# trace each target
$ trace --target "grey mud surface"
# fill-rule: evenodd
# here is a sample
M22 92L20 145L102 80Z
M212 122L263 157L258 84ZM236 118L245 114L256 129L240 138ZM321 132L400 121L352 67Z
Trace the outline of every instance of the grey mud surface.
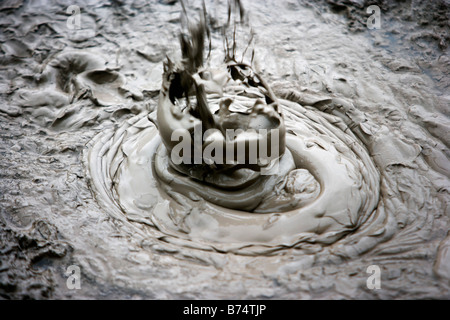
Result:
M380 203L363 224L341 238L333 238L328 243L312 240L277 251L244 255L225 250L210 251L164 236L144 219L120 218L109 211L109 205L97 192L86 159L99 137L110 132L117 132L155 109L161 80L163 58L177 51L181 5L176 1L32 1L11 0L0 2L0 156L0 299L132 298L163 299L183 298L280 299L450 299L449 164L449 6L448 1L263 1L242 1L255 34L255 69L261 73L280 97L305 107L311 122L319 112L331 124L355 135L364 146L380 173ZM381 9L381 30L367 30L365 8L376 3ZM71 290L67 288L65 270L72 265L80 266L81 290ZM370 264L381 267L381 290L369 290L366 284ZM81 28L73 30L67 27L67 7L74 4L81 9ZM206 6L214 22L226 20L226 6L207 1ZM223 54L220 30L212 30L212 54L218 62ZM201 9L201 3L190 1L188 7L193 13ZM245 45L249 35L243 31L237 35Z

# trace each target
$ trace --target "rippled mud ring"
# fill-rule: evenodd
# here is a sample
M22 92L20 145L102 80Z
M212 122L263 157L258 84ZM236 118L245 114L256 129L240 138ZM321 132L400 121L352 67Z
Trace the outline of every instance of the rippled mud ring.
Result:
M308 170L320 184L320 194L310 203L301 208L285 212L255 213L228 209L212 204L196 195L187 197L177 192L167 183L158 177L155 166L162 159L157 158L165 153L157 129L146 115L138 115L128 120L115 130L103 131L90 142L85 160L92 187L98 200L114 218L134 225L137 231L175 244L206 250L244 254L255 254L275 252L283 248L300 247L305 243L332 244L350 232L357 230L371 215L378 206L380 187L380 175L365 147L340 118L322 112L316 109L285 100L280 100L284 111L287 133L286 142L297 168Z

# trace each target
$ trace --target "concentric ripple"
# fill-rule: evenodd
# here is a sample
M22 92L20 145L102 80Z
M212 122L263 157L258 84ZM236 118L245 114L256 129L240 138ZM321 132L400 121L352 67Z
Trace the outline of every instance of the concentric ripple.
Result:
M151 230L152 236L163 237L165 241L199 249L248 254L275 252L283 248L300 247L305 243L329 244L356 230L367 221L377 208L380 192L380 175L365 146L340 118L296 102L280 99L285 119L287 152L281 160L278 172L266 179L279 179L278 183L273 191L261 199L259 195L264 189L264 180L258 180L246 188L237 191L223 190L199 182L182 175L169 167L167 153L154 124L146 115L138 115L128 120L116 129L100 133L90 144L86 159L92 187L98 199L115 218L134 224L139 231L144 227ZM229 209L232 202L235 208L244 208L259 200L257 208L251 212L237 209ZM217 205L223 200L224 206ZM288 166L293 162L295 167Z

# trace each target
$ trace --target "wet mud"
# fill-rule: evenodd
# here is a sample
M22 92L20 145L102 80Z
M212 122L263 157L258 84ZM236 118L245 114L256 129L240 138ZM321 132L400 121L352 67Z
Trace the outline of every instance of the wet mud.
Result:
M334 299L449 298L450 273L449 228L449 165L448 28L448 5L443 0L424 5L414 1L380 2L382 22L380 30L367 30L366 2L332 1L311 3L299 1L242 2L248 17L236 32L238 57L252 38L252 68L270 85L283 114L286 131L286 153L281 157L279 174L232 192L215 189L209 184L186 178L171 169L154 118L159 102L166 56L176 57L180 51L178 37L183 18L180 2L148 1L80 1L80 28L69 28L67 7L74 3L10 1L0 5L1 24L0 115L1 131L0 198L0 297L5 298L143 298L160 299L183 298ZM227 6L206 1L211 27L210 66L222 66L224 55L222 26L227 17ZM66 270L71 264L81 268L81 290L68 289ZM366 284L370 264L381 268L381 289L371 290ZM233 96L241 103L259 96L234 87ZM203 11L202 3L189 2L186 8L195 17ZM208 95L209 102L217 97Z

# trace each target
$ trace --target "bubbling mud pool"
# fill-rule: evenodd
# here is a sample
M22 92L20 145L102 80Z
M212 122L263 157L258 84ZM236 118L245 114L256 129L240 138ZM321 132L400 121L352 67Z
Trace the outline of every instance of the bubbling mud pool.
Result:
M86 159L93 186L114 216L142 223L157 229L167 236L166 241L209 250L248 254L274 252L284 248L301 247L302 243L318 243L331 244L346 234L359 228L373 214L378 216L383 208L379 203L380 176L365 147L339 118L288 100L281 100L287 133L287 153L281 158L278 171L264 180L260 179L246 187L230 191L216 188L205 182L198 182L176 172L168 166L168 156L155 125L145 116L133 117L117 129L103 132L92 141ZM295 208L300 201L312 200L299 209ZM287 203L282 211L275 211L281 202ZM250 206L252 212L238 210ZM278 181L275 187L270 180ZM298 192L286 192L296 188ZM265 198L259 194L269 194ZM237 209L229 210L230 205Z
M167 153L154 121L161 84L163 51L178 50L167 43L161 51L155 42L150 48L136 48L122 56L115 55L117 42L142 37L143 30L130 30L113 42L107 35L114 32L105 21L97 41L109 43L100 56L99 49L70 46L44 60L31 84L14 92L11 99L24 111L23 116L49 135L34 137L35 141L52 146L47 152L65 167L70 178L61 184L51 168L40 170L49 177L48 189L68 190L53 197L52 214L36 213L42 221L54 227L70 248L70 260L64 263L80 265L86 289L72 294L90 297L100 291L112 296L220 298L241 298L444 297L448 296L449 259L448 248L448 119L441 105L446 98L434 91L432 83L423 73L414 71L412 62L389 56L372 49L364 37L346 33L333 15L319 16L311 9L292 2L281 4L273 2L264 7L249 3L247 7L256 36L254 69L264 76L278 100L286 129L286 152L281 158L279 172L237 189L225 190L185 177L170 167ZM150 5L162 20L153 23L164 27L151 32L173 34L170 43L176 43L178 23L167 23L164 17L180 16L180 7L159 3ZM382 267L382 290L373 292L366 287L366 267L374 264ZM223 57L221 32L212 28L212 65L220 65ZM233 89L232 96L243 103L256 95L241 86ZM6 215L5 221L10 228L28 229L21 225ZM62 282L54 294L64 297L68 294ZM142 6L134 19L154 11ZM69 158L66 151L58 153L63 145L74 153ZM271 12L285 12L282 18L275 19ZM274 33L287 35L275 40ZM15 51L12 42L5 49ZM46 205L32 202L37 209ZM124 6L133 11L136 5ZM217 97L208 94L209 102Z
M273 172L248 180L243 172L238 178L208 169L207 174L212 178L194 179L189 174L197 169L193 166L182 173L173 168L170 160L171 142L168 135L162 141L160 136L178 123L195 123L196 118L182 113L172 116L165 109L177 108L171 93L190 78L195 85L195 75L176 81L185 71L166 70L163 78L170 80L163 83L156 118L136 116L117 129L103 132L91 143L86 162L96 194L101 194L110 211L120 211L130 221L142 221L167 235L166 241L185 242L186 246L233 253L254 254L279 251L283 248L301 247L302 243L309 242L331 244L347 233L356 230L378 209L380 178L376 168L363 144L340 118L324 113L309 106L303 107L302 95L291 91L284 92L291 100L278 100L267 85L250 85L257 81L251 68L232 60L227 65L229 72L214 72L203 69L201 64L193 68L194 61L203 61L203 51L192 57L186 57L184 61L188 68L211 74L208 78L219 78L220 82L198 78L210 91L210 95L197 95L196 101L206 101L206 111L201 110L201 104L197 105L199 116L209 117L202 120L205 126L209 120L211 126L218 122L231 121L234 128L239 128L251 119L260 127L272 119L281 123L283 133L275 143L283 152ZM192 38L180 43L188 53L204 47L204 28L202 24L191 28ZM252 111L248 116L228 109L252 104L251 111L259 106L259 113ZM277 119L271 108L280 109L284 119ZM272 101L271 105L262 106L265 91L267 100ZM225 77L230 92L221 87ZM331 98L320 101L324 105L333 103ZM164 69L173 68L170 59ZM252 171L247 177L253 177L258 172ZM218 105L219 109L213 114L212 108ZM273 115L262 113L267 108ZM242 74L241 80L232 74ZM185 84L186 98L189 88ZM214 103L218 94L221 100ZM369 127L374 125L369 122L364 124ZM232 172L237 176L242 170Z

